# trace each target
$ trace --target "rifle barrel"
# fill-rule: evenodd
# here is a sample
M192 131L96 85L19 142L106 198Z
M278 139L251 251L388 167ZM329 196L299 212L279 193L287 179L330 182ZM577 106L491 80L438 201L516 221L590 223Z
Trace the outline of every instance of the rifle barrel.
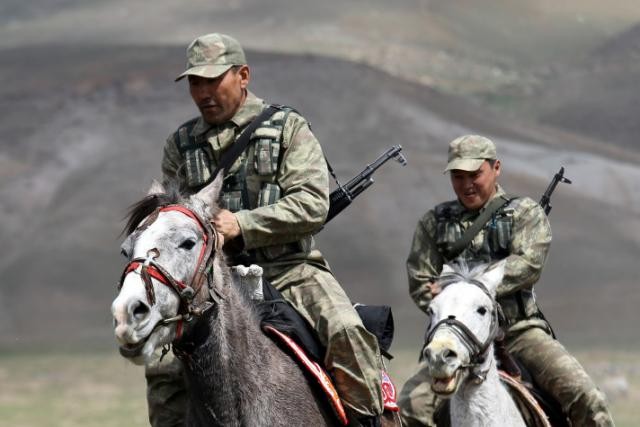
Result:
M551 182L543 194L539 203L542 208L543 208L546 215L550 215L549 214L552 208L550 201L552 193L554 192L557 185L559 182L570 184L573 182L564 176L564 168L565 167L561 166L560 170L555 174Z
M347 207L361 193L374 183L372 176L377 169L392 158L399 162L402 166L406 166L407 162L402 153L402 147L398 144L388 149L372 163L367 165L362 171L344 185L340 185L335 176L338 187L330 195L330 205L328 215L325 221L325 224Z
M394 158L405 167L407 163L405 158L402 154L402 147L399 145L395 145L388 149L375 160L371 163L366 165L362 172L361 172L345 184L344 186L348 191L352 191L352 188L364 179L369 177L380 167L385 163L392 158Z

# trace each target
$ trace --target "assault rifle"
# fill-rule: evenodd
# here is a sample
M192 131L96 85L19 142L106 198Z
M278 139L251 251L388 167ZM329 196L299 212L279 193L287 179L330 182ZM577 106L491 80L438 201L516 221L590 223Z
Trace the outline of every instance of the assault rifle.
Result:
M552 208L550 202L550 198L556 187L558 183L562 182L563 183L571 184L573 182L565 177L564 176L564 167L561 167L558 173L555 174L551 182L544 193L539 203L544 210L546 215L548 216Z
M377 169L389 160L393 158L403 166L407 165L406 159L402 153L402 147L398 144L388 149L372 163L367 165L364 170L353 178L343 186L339 182L331 167L329 170L339 187L329 195L330 203L329 211L325 223L327 223L352 203L353 200L365 190L374 183L372 176Z

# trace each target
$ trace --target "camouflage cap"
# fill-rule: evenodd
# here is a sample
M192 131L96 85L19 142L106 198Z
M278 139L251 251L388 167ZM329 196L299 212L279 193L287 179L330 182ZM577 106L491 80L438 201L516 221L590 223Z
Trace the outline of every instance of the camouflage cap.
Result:
M209 78L214 78L219 76L235 65L243 65L247 64L244 52L239 42L230 36L223 34L213 33L198 37L187 47L187 67L186 71L179 75L174 81L178 81L188 75L194 75Z
M497 157L495 144L489 139L485 137L477 135L466 135L455 139L449 143L448 158L448 163L444 172L454 170L475 171L479 169L485 160L490 159L496 159Z

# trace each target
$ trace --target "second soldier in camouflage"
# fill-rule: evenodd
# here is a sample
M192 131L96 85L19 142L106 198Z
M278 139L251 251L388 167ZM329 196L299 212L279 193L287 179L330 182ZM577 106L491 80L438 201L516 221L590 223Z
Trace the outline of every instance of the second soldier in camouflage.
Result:
M437 280L444 264L459 256L469 264L482 263L506 259L504 280L497 290L497 300L505 314L507 347L528 369L539 386L555 398L575 426L612 426L613 422L604 397L581 366L552 335L550 327L542 315L535 300L534 285L540 277L551 241L551 231L546 215L538 203L527 197L510 196L496 183L502 169L492 140L476 135L465 135L449 143L449 157L446 172L450 172L453 189L458 199L438 205L423 216L418 223L407 262L410 295L421 310L426 311L430 301L439 291ZM434 426L433 414L438 402L427 381L424 362L420 362L416 372L405 384L398 398L404 426ZM461 252L451 253L452 249L479 215L493 203L500 206Z

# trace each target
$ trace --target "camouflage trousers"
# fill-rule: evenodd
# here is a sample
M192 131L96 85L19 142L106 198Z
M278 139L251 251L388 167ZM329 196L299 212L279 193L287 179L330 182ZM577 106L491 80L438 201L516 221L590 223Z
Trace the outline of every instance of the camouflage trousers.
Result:
M353 417L372 416L381 414L383 409L381 382L381 371L382 367L380 353L375 336L366 330L346 294L329 270L310 264L300 263L271 278L271 282L307 321L315 329L322 344L327 350L324 365L331 373L335 381L335 386L343 402ZM146 367L147 397L150 424L155 427L182 426L187 400L180 362L169 353L161 363Z
M507 336L507 346L510 352L525 365L538 385L558 401L574 426L586 427L595 426L615 426L608 408L604 394L598 389L578 361L568 353L566 349L545 330L539 327L534 327ZM400 393L398 402L401 409L401 415L404 427L435 426L433 415L439 403L427 382L426 362L419 363L417 372L406 382Z

